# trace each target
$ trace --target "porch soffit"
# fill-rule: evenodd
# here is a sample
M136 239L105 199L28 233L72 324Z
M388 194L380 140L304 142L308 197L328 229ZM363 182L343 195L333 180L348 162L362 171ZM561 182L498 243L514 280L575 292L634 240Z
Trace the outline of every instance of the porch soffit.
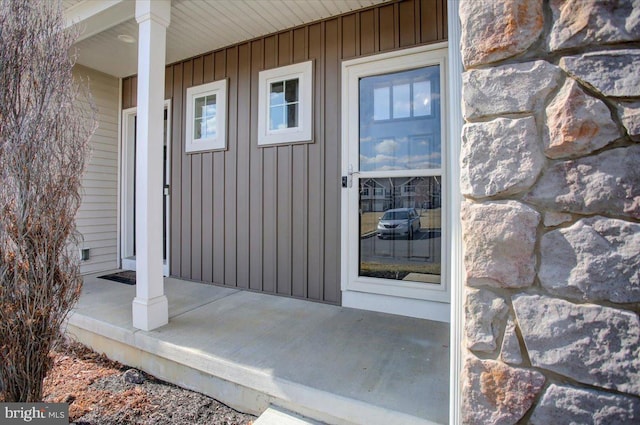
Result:
M360 9L392 0L179 0L172 0L171 23L167 30L166 63L173 63L203 53L293 27ZM80 25L84 31L76 45L78 52L78 63L117 77L124 77L137 73L137 42L127 44L117 37L125 34L138 40L138 27L134 17L134 0L63 0L63 6L68 19L76 22L81 18Z

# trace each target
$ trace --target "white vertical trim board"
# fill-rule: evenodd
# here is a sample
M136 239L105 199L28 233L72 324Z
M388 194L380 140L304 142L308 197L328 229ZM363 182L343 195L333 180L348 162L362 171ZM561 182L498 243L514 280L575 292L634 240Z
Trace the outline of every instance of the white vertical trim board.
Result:
M121 130L123 125L122 118L122 114L118 113L118 130L117 134L118 154L118 166L117 189L118 196L117 203L117 211L120 212L122 208L122 196L121 198L123 184L122 177L122 168L123 164L122 160L123 140L123 136ZM121 246L122 248L122 242L121 238L122 234L120 230L122 225L122 216L119 212L117 215L117 225L116 254L117 267L122 268L121 260L122 256ZM122 111L122 103L123 83L122 79L118 79L118 111Z
M134 161L135 155L134 149L135 131L135 120L137 108L133 107L122 111L122 141L121 172L122 189L121 190L121 229L120 236L122 244L121 247L122 268L135 270L135 264L132 268L128 262L128 259L134 256L134 192L134 175L135 165Z
M449 183L447 187L451 199L449 213L450 238L451 242L449 268L448 274L451 280L451 316L450 339L450 405L449 424L461 424L461 385L460 378L463 366L462 351L463 324L464 319L463 296L464 285L462 228L460 217L460 208L463 198L460 191L460 163L461 135L463 123L461 106L462 78L463 69L460 48L461 27L458 12L459 0L448 0L448 34L449 48L448 84L449 110L448 114L449 132Z
M77 229L83 237L78 249L89 249L89 259L81 262L80 267L83 274L115 269L118 265L118 167L119 79L76 64L73 75L88 82L97 113L98 128L90 140L91 153L82 182L82 201L76 216Z

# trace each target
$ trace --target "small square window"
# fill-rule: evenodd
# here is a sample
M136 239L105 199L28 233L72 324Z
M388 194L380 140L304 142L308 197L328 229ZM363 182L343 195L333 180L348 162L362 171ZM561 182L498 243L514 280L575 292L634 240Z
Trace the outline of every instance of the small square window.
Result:
M312 61L302 63L259 72L259 87L258 146L312 141Z
M185 149L186 153L213 150L226 149L226 80L221 80L187 89L186 144Z

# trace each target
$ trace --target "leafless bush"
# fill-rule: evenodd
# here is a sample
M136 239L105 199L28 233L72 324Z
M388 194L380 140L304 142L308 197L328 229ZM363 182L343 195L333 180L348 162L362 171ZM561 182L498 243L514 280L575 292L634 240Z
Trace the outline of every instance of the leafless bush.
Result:
M74 218L81 200L79 192L88 152L88 141L95 128L94 111L80 106L78 96L89 96L74 82L72 74L73 60L69 53L76 36L65 29L60 4L49 0L0 0L0 373L5 401L33 402L41 400L42 382L51 366L49 353L60 336L60 328L79 295L82 282L79 272L78 252L68 249L76 234Z

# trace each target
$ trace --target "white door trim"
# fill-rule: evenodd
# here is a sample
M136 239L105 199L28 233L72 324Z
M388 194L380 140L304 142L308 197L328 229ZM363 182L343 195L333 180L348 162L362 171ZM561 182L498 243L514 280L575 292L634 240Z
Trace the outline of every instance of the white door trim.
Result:
M461 25L458 11L459 5L459 0L447 0L448 11L447 22L449 47L448 62L448 82L447 89L449 101L448 121L449 129L449 153L448 162L449 182L446 188L450 195L450 205L448 210L450 233L450 249L448 269L448 274L451 284L450 375L449 424L462 424L461 406L462 402L462 389L461 378L463 367L463 345L464 307L463 295L465 283L465 276L463 262L463 237L460 216L460 209L463 199L460 189L460 165L461 135L464 122L461 108L463 68L460 49L461 33Z
M135 200L133 186L135 175L135 147L134 143L135 137L135 118L137 114L137 107L122 110L122 118L121 195L120 221L121 259L121 268L129 270L136 270L136 262L134 254L134 204ZM170 254L170 193L165 199L167 216L165 225L166 239L166 259L163 265L163 276L169 276ZM167 111L167 160L166 169L167 177L171 175L171 99L164 100L164 106ZM169 183L171 178L166 178Z
M127 109L122 111L122 157L121 218L121 257L123 269L135 270L134 247L134 194L133 185L135 181L135 151L134 143L135 137L135 119L137 112L137 107Z
M425 46L422 46L345 61L342 66L342 176L348 176L348 187L342 189L341 227L342 239L341 285L343 306L379 311L446 322L450 320L449 302L451 286L447 270L449 245L448 218L446 212L451 201L449 195L443 190L442 243L441 249L442 261L442 275L440 284L433 284L404 281L394 281L359 276L358 267L360 234L358 217L359 201L357 180L360 175L364 178L367 173L358 173L359 155L357 143L349 142L358 140L359 122L358 114L359 96L359 79L366 76L395 72L431 65L440 65L441 93L447 91L447 42ZM442 119L441 123L443 155L448 158L448 145L447 101L445 95L441 101ZM441 174L444 181L443 187L449 187L448 165L443 161L442 169L435 174ZM408 170L402 175L430 175L430 171L416 171ZM375 176L383 176L388 173L376 172Z

